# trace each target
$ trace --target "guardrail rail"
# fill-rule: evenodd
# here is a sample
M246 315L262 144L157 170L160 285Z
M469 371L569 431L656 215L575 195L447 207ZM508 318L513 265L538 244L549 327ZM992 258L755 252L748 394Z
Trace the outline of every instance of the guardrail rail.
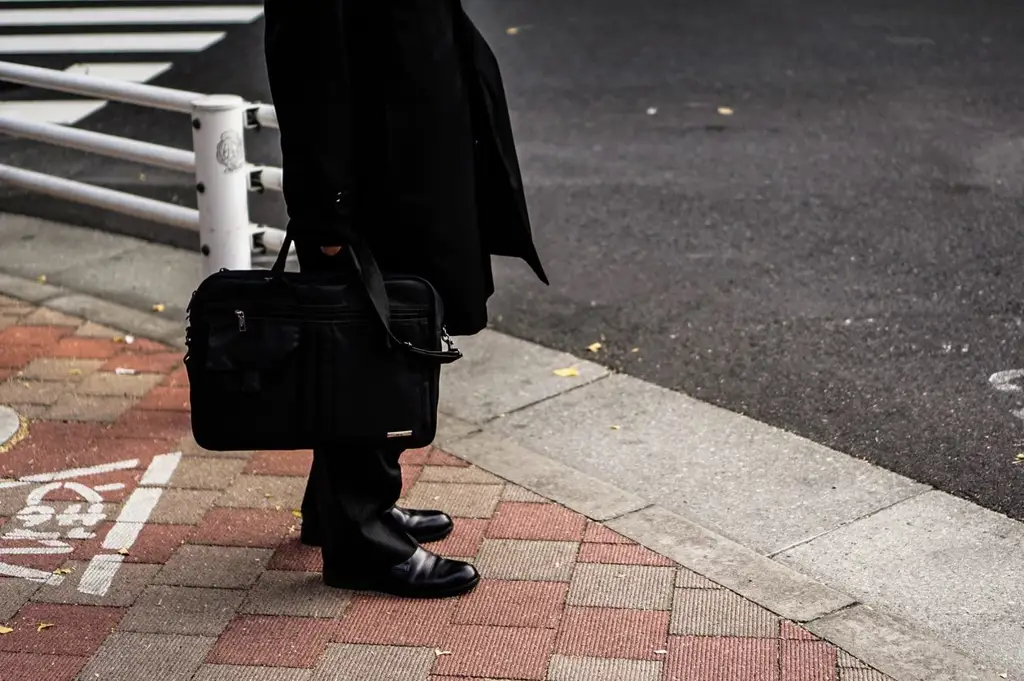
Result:
M255 245L271 250L279 250L284 236L283 230L250 223L247 194L254 191L282 191L282 169L247 163L245 149L245 130L278 127L276 113L272 105L249 102L235 95L209 95L0 61L0 80L48 90L99 98L139 106L190 114L193 133L193 151L54 124L0 116L0 133L194 175L198 210L124 192L0 163L0 181L28 190L160 223L199 230L204 276L222 269L250 269Z

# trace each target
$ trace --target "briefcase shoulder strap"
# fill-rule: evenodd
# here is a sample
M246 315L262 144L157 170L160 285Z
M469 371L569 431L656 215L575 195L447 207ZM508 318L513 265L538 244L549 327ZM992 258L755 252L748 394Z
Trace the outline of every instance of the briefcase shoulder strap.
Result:
M420 348L397 337L392 330L390 305L387 295L383 275L371 251L360 236L350 232L345 250L351 258L377 317L382 324L391 342L411 354L435 361L441 364L449 364L461 358L463 353L454 346L446 331L442 330L442 339L448 347L440 351ZM290 224L278 256L271 270L274 276L284 272L287 258L293 242Z

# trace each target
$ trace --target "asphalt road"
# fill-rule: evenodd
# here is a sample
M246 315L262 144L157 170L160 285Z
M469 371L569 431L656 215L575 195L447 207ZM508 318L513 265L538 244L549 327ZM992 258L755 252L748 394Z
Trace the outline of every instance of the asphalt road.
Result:
M500 291L492 307L496 328L586 356L588 344L603 340L597 361L797 433L1024 520L1024 464L1013 464L1024 447L1023 393L1012 381L995 390L989 376L1024 366L1019 350L1024 302L1023 247L1017 236L1024 208L1024 12L1014 0L919 0L823 3L812 0L693 2L670 0L465 0L492 42L505 69L538 241L554 282L541 288L519 262L499 262ZM225 41L201 54L180 58L158 84L269 99L262 72L261 23L233 29ZM91 161L73 154L43 154L18 142L0 146L5 159L190 202L189 182L116 163ZM128 107L110 106L83 126L185 147L191 133L179 115L140 115ZM277 163L276 137L263 133L250 140L249 158ZM274 198L263 198L255 213L263 220L281 219L281 208ZM20 201L7 195L0 209Z

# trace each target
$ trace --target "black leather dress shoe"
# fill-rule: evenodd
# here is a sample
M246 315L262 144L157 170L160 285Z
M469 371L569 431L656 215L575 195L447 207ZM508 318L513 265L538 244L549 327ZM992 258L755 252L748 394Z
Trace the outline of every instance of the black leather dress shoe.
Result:
M422 544L438 541L445 538L453 531L454 523L448 515L439 511L405 509L395 506L389 512L392 516L413 539ZM300 541L304 544L310 546L322 546L322 539L317 528L311 524L308 528L304 521L300 533Z
M454 530L454 523L450 516L440 511L432 510L412 510L394 506L389 511L392 516L414 540L422 544L441 540L448 536Z
M417 548L416 552L406 561L377 574L345 573L325 570L323 574L324 583L330 587L355 590L371 590L407 598L440 598L453 597L471 590L480 582L480 576L476 569L468 563L442 558L422 548Z

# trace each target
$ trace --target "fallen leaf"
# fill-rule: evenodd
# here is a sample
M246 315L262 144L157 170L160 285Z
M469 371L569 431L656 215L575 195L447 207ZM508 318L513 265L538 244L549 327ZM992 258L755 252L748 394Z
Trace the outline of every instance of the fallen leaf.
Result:
M118 549L117 553L123 556L128 556L130 552L128 548L121 548L119 549Z
M734 110L729 107L719 107L717 110L718 113L723 116L731 116L734 114Z
M152 305L152 308L155 313L156 312L161 313L159 312L164 312L166 308L165 304L159 303Z
M132 375L136 375L137 371L133 369L120 367L115 369L115 374L121 376Z
M0 635L5 635L13 632L15 630L12 628L4 626L0 626Z
M39 623L37 626L37 632L41 632L42 631L53 627L54 625L50 623Z
M272 495L269 493L267 493L264 495L266 499L268 499L272 498Z
M297 518L302 518L302 514L300 510L292 510L292 515Z
M602 349L603 345L599 342L595 342L588 346L588 351L595 353Z
M61 568L54 570L53 574L58 575L66 575L71 574L73 570L69 568Z
M621 426L619 425L614 425L610 426L611 429L612 430L616 431L621 430Z
M83 374L82 369L73 368L69 370L68 374L72 376L78 376Z
M114 343L124 343L126 339L122 336L117 336L112 339Z
M570 367L562 369L558 369L554 371L554 375L565 378L581 376L577 367L573 366L574 367Z
M639 347L635 347L631 349L631 353L637 353L641 350L640 349Z
M40 283L46 283L47 279L47 275L41 275L37 277L37 281Z

